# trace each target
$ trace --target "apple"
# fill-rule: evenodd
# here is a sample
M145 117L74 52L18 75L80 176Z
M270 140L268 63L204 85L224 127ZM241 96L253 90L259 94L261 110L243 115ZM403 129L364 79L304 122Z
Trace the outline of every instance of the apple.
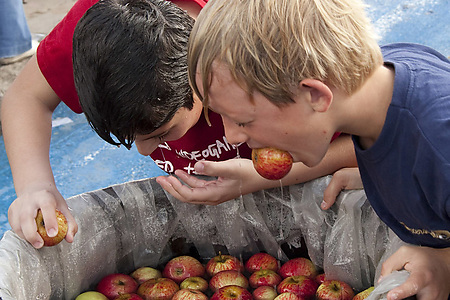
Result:
M140 296L134 293L125 293L127 294L123 294L113 299L116 300L144 300Z
M210 289L214 292L220 288L224 286L233 285L240 286L246 289L248 288L249 284L248 280L245 275L243 275L240 271L232 270L226 270L217 273L210 279L209 284Z
M374 286L372 286L360 292L352 298L354 299L352 300L362 300L367 298L371 293L374 289Z
M282 280L277 287L277 292L280 294L286 292L290 292L295 294L301 299L310 299L314 298L318 285L314 280L308 277L301 275L295 276L288 277Z
M132 293L136 291L138 284L132 277L126 274L114 273L115 274L110 274L102 278L98 284L96 288L97 292L99 292L103 294L110 299L114 299L121 294L128 293Z
M286 278L292 276L296 276L301 275L309 277L315 277L317 273L317 270L315 266L312 261L306 258L302 257L297 257L299 258L294 258L289 260L283 264L280 268L278 272L282 277L282 278Z
M156 278L150 279L146 281L139 286L137 290L137 294L145 300L170 300L173 296L179 289L179 287L177 283L171 279L162 277L164 278Z
M205 267L195 258L191 256L185 256L179 256L171 259L165 266L162 273L163 277L171 279L179 284L185 279L189 277L200 277L204 276L205 272Z
M279 300L301 300L304 298L299 298L296 294L289 292L285 292L280 294L274 299Z
M321 274L316 275L315 280L319 285L325 281L326 280L326 276L325 273L321 273Z
M233 256L224 254L222 254L219 251L219 255L215 256L208 261L206 265L206 270L207 274L211 277L215 275L217 273L221 271L228 270L235 270L241 272L245 271L244 270L244 266L242 262L237 258Z
M273 286L259 286L261 287L257 287L252 293L254 299L257 300L272 300L276 298L278 294L276 290Z
M198 290L202 292L206 292L208 288L208 283L204 278L195 276L193 277L191 277L187 278L181 282L180 287L182 289L189 289Z
M252 159L255 170L263 177L270 180L278 180L282 178L288 174L291 169L293 163L293 159L289 152L270 147L266 148L257 148L252 150Z
M261 252L262 253L257 253L253 255L246 261L245 265L245 269L250 273L263 269L268 269L277 272L279 268L279 263L277 259L271 255L270 254Z
M162 276L161 272L158 270L154 268L150 267L139 267L129 275L132 277L140 284L150 279L155 278L161 278Z
M252 294L246 289L242 287L233 285L228 285L230 286L225 286L219 289L214 293L210 299L211 300L252 300Z
M354 296L354 292L350 285L342 281L336 280L325 280L318 288L316 292L316 298L319 300L352 300Z
M205 294L198 290L188 289L180 289L180 290L176 292L172 298L172 300L208 300L208 298Z
M53 246L58 244L64 239L66 235L68 230L68 226L67 221L65 217L59 210L55 210L56 217L58 226L58 233L53 237L48 236L47 233L44 222L42 212L39 208L37 215L35 219L37 228L37 231L42 238L44 242L44 246Z
M108 300L108 298L106 296L99 292L95 291L88 291L78 295L75 299L76 300Z
M281 276L279 274L272 270L268 269L262 269L252 273L249 278L249 283L252 288L256 288L260 286L277 286L282 280Z

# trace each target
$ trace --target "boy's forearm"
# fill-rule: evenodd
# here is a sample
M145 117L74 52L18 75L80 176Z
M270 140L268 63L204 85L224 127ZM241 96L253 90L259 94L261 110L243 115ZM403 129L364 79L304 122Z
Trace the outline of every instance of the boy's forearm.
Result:
M30 62L7 91L2 101L1 118L6 151L12 172L17 196L21 194L26 187L35 184L54 184L54 180L49 161L49 152L51 133L51 124L52 114L56 97L47 91L45 86L40 89L39 84L40 78L35 76L41 76L39 70L34 69L38 66Z

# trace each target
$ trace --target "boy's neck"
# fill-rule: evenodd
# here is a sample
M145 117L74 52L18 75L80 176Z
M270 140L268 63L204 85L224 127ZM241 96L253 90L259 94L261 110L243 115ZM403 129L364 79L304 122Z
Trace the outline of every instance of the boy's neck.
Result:
M364 85L354 94L349 98L345 107L350 114L344 132L350 133L359 137L360 146L364 149L371 147L378 138L384 125L388 109L392 99L394 82L394 70L390 67L380 66L368 79Z

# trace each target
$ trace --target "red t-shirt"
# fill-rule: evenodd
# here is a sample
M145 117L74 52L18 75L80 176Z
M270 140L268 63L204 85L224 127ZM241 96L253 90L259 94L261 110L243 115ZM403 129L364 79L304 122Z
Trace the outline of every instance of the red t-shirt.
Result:
M205 159L215 161L221 161L237 157L251 158L251 150L244 144L239 147L239 151L232 145L227 142L224 132L221 117L210 111L209 116L212 126L208 126L202 113L198 122L181 138L176 141L168 142L161 144L159 149L155 150L151 156L157 165L167 172L172 172L177 169L183 169L192 174L194 162ZM37 51L37 58L40 70L54 91L67 106L76 113L82 113L74 83L72 59L72 38L77 22L90 7L99 0L78 0L64 18L41 43ZM184 0L197 3L202 8L208 0Z

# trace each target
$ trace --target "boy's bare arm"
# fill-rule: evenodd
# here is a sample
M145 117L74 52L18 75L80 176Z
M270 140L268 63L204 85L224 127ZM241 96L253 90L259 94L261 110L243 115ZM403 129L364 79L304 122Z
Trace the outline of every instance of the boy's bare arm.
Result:
M172 176L166 177L158 177L157 180L165 190L181 201L200 204L216 205L235 198L242 194L246 194L264 189L295 184L308 181L316 178L334 173L335 171L345 167L356 167L356 160L353 145L350 136L341 136L332 143L326 155L320 164L315 167L310 168L301 163L295 163L292 168L289 174L280 181L276 180L268 180L261 177L254 169L251 160L245 159L238 159L221 162L210 162L206 161L198 162L195 166L197 172L203 175L219 177L217 180L207 181L189 175L180 169L175 172L188 186L184 185L176 178Z
M49 151L52 126L51 127L52 113L60 101L41 73L34 55L30 60L8 90L2 101L1 113L2 127L6 151L11 168L17 198L11 205L8 212L9 221L13 230L20 236L26 239L38 249L42 244L42 240L37 232L34 219L40 207L45 215L52 216L45 219L46 226L50 231L57 228L57 223L54 211L56 207L65 215L69 223L69 231L66 239L70 242L78 228L68 209L65 201L56 188L49 160Z
M392 271L404 269L410 272L409 278L400 286L391 290L387 296L387 300L403 299L417 294L417 299L422 300L447 300L450 294L450 248L445 248L441 249L416 246L403 246L384 262L382 268L381 273L381 277L389 275Z

